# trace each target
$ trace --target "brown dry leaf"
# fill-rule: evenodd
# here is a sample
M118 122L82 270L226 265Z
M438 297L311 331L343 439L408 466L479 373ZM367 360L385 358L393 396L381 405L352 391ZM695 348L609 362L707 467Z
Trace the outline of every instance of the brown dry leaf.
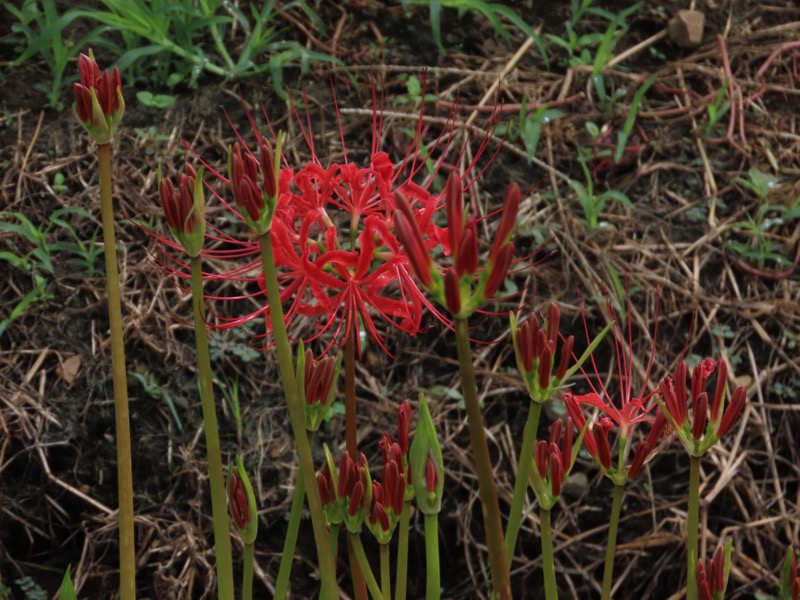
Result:
M80 369L82 361L80 355L75 355L65 360L62 364L59 370L59 374L62 378L68 387L72 386Z

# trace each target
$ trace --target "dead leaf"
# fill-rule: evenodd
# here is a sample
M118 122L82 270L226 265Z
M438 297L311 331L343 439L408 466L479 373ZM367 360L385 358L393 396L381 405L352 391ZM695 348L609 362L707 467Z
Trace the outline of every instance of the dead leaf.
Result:
M68 387L72 386L77 376L81 366L82 361L80 355L75 355L65 360L62 364L59 370L59 374L62 378Z

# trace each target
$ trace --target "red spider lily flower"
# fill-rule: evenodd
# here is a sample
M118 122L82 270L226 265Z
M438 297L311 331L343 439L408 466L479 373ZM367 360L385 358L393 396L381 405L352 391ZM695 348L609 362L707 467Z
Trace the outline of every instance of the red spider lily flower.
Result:
M689 397L686 384L688 367L682 359L676 369L674 377L666 377L660 383L660 387L662 398L659 402L662 412L672 428L691 456L699 457L703 455L733 428L743 409L746 399L746 387L740 386L734 392L726 410L724 407L728 371L725 361L720 359L718 363L711 359L703 359L692 371L690 386L692 410L692 420L689 419ZM716 371L717 378L709 416L708 394L705 389L709 379Z
M187 162L185 166L185 171L179 175L177 191L170 179L161 179L160 168L158 176L159 199L164 211L167 223L174 237L188 255L192 257L199 256L203 248L205 233L205 199L203 191L202 168L199 173Z
M647 406L648 400L658 392L648 392L649 380L655 355L655 340L657 335L658 309L657 303L652 345L644 382L637 396L633 395L633 345L630 303L628 303L626 331L624 336L609 298L607 298L607 310L614 320L611 325L616 361L619 401L615 402L603 383L598 371L594 357L590 357L595 377L589 377L584 371L585 379L592 389L591 393L580 395L565 393L564 398L569 413L579 430L589 427L582 443L593 457L603 473L617 485L623 485L640 472L644 464L653 458L662 445L661 440L665 430L665 423L652 415L653 405ZM637 423L651 423L650 434L645 441L637 445L633 452L633 461L626 468L625 459L628 454L628 444L632 443L632 433ZM588 426L581 405L590 405L600 410L602 416ZM614 465L609 437L610 429L618 427L617 452L617 464ZM584 315L584 326L588 340L588 326Z
M74 95L75 101L73 109L79 121L99 145L109 144L124 114L125 105L122 95L121 77L117 66L110 74L107 69L101 73L90 48L88 56L84 54L79 55L78 63L80 83L74 83Z
M697 585L699 600L723 600L727 585L730 567L732 544L729 539L724 548L720 546L716 551L713 557L704 565L702 561L698 559L695 574Z
M533 489L540 507L548 511L556 504L561 493L563 482L569 474L574 464L580 445L583 432L576 442L573 441L574 431L573 420L568 417L565 424L560 420L554 421L550 429L550 442L542 440L537 441L534 456L534 467L530 474L530 483Z
M255 495L242 461L240 457L236 455L234 464L229 467L228 496L230 509L237 531L245 544L254 544L257 534L258 526L257 509Z
M301 168L289 168L276 141L274 151L266 140L275 138L268 117L269 134L260 133L248 112L248 119L257 144L252 152L239 132L230 153L228 179L195 154L202 164L232 190L235 203L215 194L220 203L245 222L262 234L269 228L287 324L297 317L306 317L318 327L312 332L302 331L300 337L308 341L320 338L326 341L325 352L356 334L357 349L361 353L362 330L387 353L385 326L413 335L422 330L422 308L428 308L439 319L448 322L419 289L428 281L419 267L439 244L447 254L451 250L446 231L435 224L434 217L445 203L428 191L441 165L462 161L465 150L453 157L452 146L456 136L453 118L429 147L428 155L439 157L434 174L423 173L426 164L417 153L425 122L422 114L406 155L395 163L379 147L382 123L376 91L373 100L373 142L369 160L360 165L347 159L342 125L343 161L324 166L313 145L308 108L303 117L295 108L295 114L311 153L311 162ZM237 240L216 228L210 237L221 240L227 250L208 250L205 255L228 259L247 257L250 262L210 278L233 280L246 287L255 281L263 288L258 240ZM264 315L269 330L268 308L263 306L248 314L228 318L209 309L210 320L221 327L241 326ZM474 174L489 141L485 137L461 179L466 190L481 173ZM404 231L419 232L421 252L409 252L412 245L402 243ZM265 303L264 291L254 291L234 298ZM166 258L169 273L185 278L182 264ZM403 214L403 205L395 199L403 196L410 210ZM511 261L506 249L497 262ZM269 171L270 151L275 169ZM277 178L277 164L285 165ZM425 175L424 184L413 182ZM274 190L274 209L269 207Z

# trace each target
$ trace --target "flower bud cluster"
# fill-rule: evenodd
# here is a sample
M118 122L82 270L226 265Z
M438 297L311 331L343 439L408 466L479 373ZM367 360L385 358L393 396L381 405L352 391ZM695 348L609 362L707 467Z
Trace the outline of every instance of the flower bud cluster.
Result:
M575 461L580 445L580 438L577 444L573 444L574 428L573 420L568 417L565 424L562 420L555 420L550 428L550 441L540 440L536 442L533 467L530 473L530 482L540 507L545 510L549 510L558 502L564 480L569 474Z
M666 377L660 383L661 400L659 402L663 412L676 434L690 455L699 457L703 455L732 429L741 413L746 401L746 388L742 385L735 390L726 409L725 402L727 367L725 361L720 359L717 365L714 360L709 358L701 361L692 371L690 385L690 396L687 392L688 365L683 361L679 362L673 377ZM706 387L710 377L717 370L717 377L713 399L709 408L709 397ZM691 421L689 414L689 401L691 397L692 414Z
M77 117L86 130L95 140L98 145L109 144L124 114L125 105L122 95L122 89L119 69L116 66L110 74L108 70L101 72L90 49L88 55L80 54L78 62L80 83L74 83L74 95L75 101L73 109Z
M203 191L202 167L198 173L187 161L183 172L179 174L177 191L171 180L167 179L162 179L160 169L158 175L159 200L164 212L167 223L175 239L184 249L187 254L192 257L200 256L203 246L206 226L205 215L205 199Z
M547 320L540 325L536 315L532 314L527 321L517 328L515 317L511 314L511 329L518 369L523 378L527 390L532 400L541 404L550 398L555 390L561 386L566 376L574 345L574 337L570 336L561 345L558 364L553 374L557 347L559 343L559 331L560 311L555 303L551 303L548 308Z
M503 284L515 255L515 248L511 238L520 206L520 191L517 185L512 183L506 191L501 219L484 268L479 270L479 241L476 216L472 215L464 219L462 179L454 172L449 177L444 191L447 220L447 240L451 262L442 275L434 264L412 209L403 194L395 192L397 238L405 247L411 267L422 285L452 316L465 319L495 295Z
M698 595L699 600L723 600L727 585L730 568L732 544L729 540L725 547L719 547L712 558L704 565L702 561L698 559L695 573Z

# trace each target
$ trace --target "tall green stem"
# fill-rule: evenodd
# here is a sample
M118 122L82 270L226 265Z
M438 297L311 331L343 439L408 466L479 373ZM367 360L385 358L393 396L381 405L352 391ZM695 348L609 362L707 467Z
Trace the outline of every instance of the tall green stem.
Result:
M523 438L523 442L520 453L511 507L506 528L505 541L505 548L509 569L515 552L516 543L520 527L523 507L529 484L530 470L532 465L539 421L541 412L541 403L531 401Z
M252 590L253 586L254 556L254 544L244 544L243 568L242 591L241 600L252 600L253 596Z
M405 600L406 596L408 573L408 559L409 537L411 505L411 501L404 501L403 511L398 525L399 531L397 554L396 578L395 589L395 600Z
M200 393L208 462L215 550L217 566L218 600L233 600L234 594L231 541L228 517L226 488L223 470L211 370L207 332L205 322L204 297L202 275L202 259L198 256L191 258L191 271L192 297Z
M439 600L441 594L440 573L439 546L438 513L424 514L425 547L426 551L426 600Z
M605 560L601 600L609 600L612 586L615 552L619 521L624 490L624 486L614 484L614 487L610 520Z
M545 596L546 600L558 600L558 592L555 573L554 552L552 536L551 515L551 511L540 508L541 542L545 591Z
M358 461L357 435L355 365L356 359L356 341L359 334L357 321L354 321L352 328L348 333L345 343L345 426L346 440L346 450L354 462ZM348 539L347 546L355 596L356 600L367 600L367 591L365 581L352 547L350 540Z
M687 535L687 600L697 600L698 596L695 573L696 565L698 558L699 502L700 474L700 457L690 456L690 478L688 508Z
M296 480L293 496L288 526L286 536L284 543L278 575L275 587L274 600L284 600L287 594L301 518L305 497L305 482L302 476Z
M270 233L260 236L261 253L271 319L282 384L297 450L301 474L304 480L312 522L322 581L322 596L327 600L338 598L338 588L336 580L334 563L328 539L321 499L316 481L314 466L310 446L306 437L304 409L298 391L294 370L292 356L281 303L272 243Z
M474 455L479 487L479 493L482 505L493 588L497 600L512 600L508 564L503 537L502 523L495 483L478 396L470 346L467 322L462 318L455 318L455 327L459 365L462 382L462 391L466 406L472 451Z
M136 598L135 575L135 547L132 468L130 428L121 307L121 296L117 262L111 176L111 153L109 144L98 145L100 192L107 288L107 299L111 339L113 385L114 393L118 478L120 569L120 600L132 600Z
M383 595L370 566L359 535L348 532L348 536L355 555L365 579L367 587L374 600L383 600Z
M390 547L388 543L386 544L380 544L380 557L381 579L381 590L384 600L391 600L391 585L390 562Z

